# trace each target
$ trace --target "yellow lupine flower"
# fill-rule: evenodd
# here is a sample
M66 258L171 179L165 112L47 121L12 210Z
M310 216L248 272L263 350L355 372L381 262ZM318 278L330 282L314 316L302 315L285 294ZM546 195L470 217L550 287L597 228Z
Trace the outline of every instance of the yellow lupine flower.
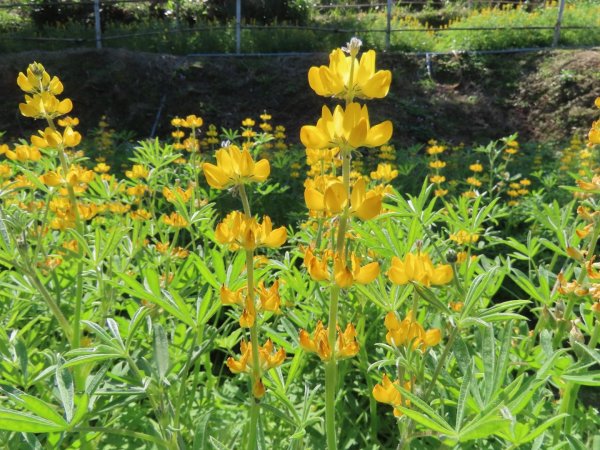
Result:
M361 55L360 61L353 55L346 56L342 49L334 49L329 56L329 66L311 67L308 73L309 86L319 95L329 97L336 97L341 98L354 97L368 99L386 97L391 83L391 72L387 70L375 71L376 54L372 49ZM350 70L354 61L353 71Z
M416 282L425 286L448 284L453 278L452 266L444 264L434 266L428 254L422 253L414 254L409 252L405 257L404 261L397 257L392 257L392 266L388 272L388 276L393 283L400 285Z
M384 323L387 330L386 340L389 344L397 347L410 345L412 349L420 349L424 351L429 347L437 345L441 340L441 332L438 328L425 331L421 324L415 320L414 313L411 309L403 320L399 321L395 313L391 311L386 315Z
M341 258L337 256L334 259L334 279L337 285L343 288L347 288L351 286L355 283L363 284L367 284L373 281L379 274L380 268L378 262L372 262L362 266L360 264L360 258L353 254L351 254L351 268L349 268Z
M326 252L321 260L315 256L310 248L305 251L304 260L304 265L306 266L310 276L317 281L325 281L330 280L331 276L328 268L328 264L329 254Z
M79 125L79 119L76 117L72 117L68 116L57 120L58 121L58 125L62 127L66 127L68 126L73 128Z
M95 166L93 170L98 173L106 173L110 171L111 166L110 166L103 162L100 162Z
M144 221L149 220L152 218L152 214L148 211L144 209L136 209L138 210L131 211L130 216L133 220L137 220Z
M331 359L332 354L332 350L329 344L328 337L328 329L324 327L321 321L318 321L312 339L308 333L302 329L299 333L299 340L301 348L308 352L316 353L322 361L327 361ZM338 325L337 330L337 338L334 351L336 360L352 357L357 354L359 350L359 346L356 340L356 332L354 326L349 322L343 333Z
M323 194L314 188L310 188L305 189L305 201L309 210L320 212L326 212L329 214L340 214L348 204L348 196L343 183L336 179L329 182ZM359 178L354 184L352 190L350 198L350 213L358 217L363 220L368 220L377 216L381 211L382 199L382 195L374 191L366 192L366 183L363 178Z
M338 105L332 114L327 106L323 106L322 115L315 126L302 126L300 137L304 146L311 148L327 148L338 147L342 148L375 147L385 144L391 137L393 128L391 121L386 121L372 127L370 125L367 105L361 107L358 103L351 103L344 109Z
M446 167L446 162L440 160L436 160L434 161L430 161L428 165L429 165L430 168L436 169L440 169Z
M46 91L51 93L54 95L60 95L63 91L63 86L59 79L55 76L51 78L49 74L45 70L42 64L35 62L28 66L26 74L20 72L17 79L18 86L26 93L37 93Z
M269 311L277 313L281 313L280 307L281 299L279 293L279 280L276 280L271 286L270 288L266 288L263 281L260 281L257 287L257 291L259 296L260 304L260 309L264 311Z
M431 183L436 184L440 184L446 181L446 177L441 175L433 175L429 177Z
M458 243L459 245L470 244L477 242L480 236L476 233L470 233L464 230L460 230L456 233L450 235L450 239Z
M176 202L179 197L184 203L189 201L192 195L193 191L191 187L189 187L185 190L178 186L172 190L165 186L162 192L166 200L172 203Z
M388 378L387 374L384 374L381 383L375 385L372 392L373 396L378 402L388 404L394 406L394 416L399 417L403 415L397 407L400 406L410 406L410 400L403 400L399 390L395 387L400 385L398 380L393 382ZM411 391L411 381L404 382L404 389Z
M273 230L271 220L268 216L264 216L262 223L258 222L254 217L249 217L238 211L233 211L216 227L215 234L216 240L222 244L229 244L231 250L236 250L242 248L246 250L253 250L260 247L278 248L284 243L287 238L287 232L284 226Z
M251 155L247 149L241 150L236 146L232 145L231 146L217 150L216 155L216 165L208 163L204 163L202 167L208 183L212 187L218 189L226 189L235 185L246 184L252 182L262 182L266 180L270 173L270 165L267 159L263 159L255 163Z
M376 171L372 171L370 175L372 179L377 180L382 180L385 182L389 182L394 179L398 176L398 170L392 169L392 165L384 163L379 163Z
M222 285L220 289L220 295L221 303L225 305L238 305L242 306L244 303L244 299L243 292L245 287L240 288L236 290L231 290L224 285Z
M476 164L471 164L469 167L470 170L474 172L481 172L483 171L483 167L482 164L478 163L474 163Z
M68 125L64 130L62 134L58 131L48 127L43 131L38 131L40 136L33 135L31 138L32 145L42 148L53 147L57 147L62 144L65 147L75 147L81 142L81 134L75 131Z
M147 179L149 175L149 171L146 167L142 165L136 164L137 165L133 165L132 169L125 172L125 174L128 178L135 179L141 178L146 179Z
M478 179L475 177L468 177L466 181L468 184L476 187L480 187L482 184L482 182Z
M180 124L180 126L188 128L197 128L202 126L203 124L203 119L194 115L188 115Z
M162 218L163 223L164 223L175 228L183 228L189 226L189 222L182 216L176 212L173 212L169 215L163 215Z
M72 110L73 104L69 98L59 101L51 92L43 92L25 96L25 103L20 103L19 108L23 116L34 118L54 118L68 113Z
M282 364L286 356L285 350L281 347L276 353L274 350L274 346L271 340L269 338L263 346L258 348L259 356L259 368L262 374L263 373ZM253 367L253 353L252 344L242 339L240 346L241 357L237 360L232 357L227 358L226 364L233 373L248 373L252 371Z
M9 160L16 161L24 162L29 161L37 161L41 160L42 155L37 147L22 144L15 146L14 151L8 149L8 147L4 148L4 153Z

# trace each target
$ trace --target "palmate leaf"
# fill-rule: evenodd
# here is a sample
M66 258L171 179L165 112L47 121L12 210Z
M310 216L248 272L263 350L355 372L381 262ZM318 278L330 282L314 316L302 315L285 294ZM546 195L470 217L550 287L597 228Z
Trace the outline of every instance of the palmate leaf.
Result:
M120 284L114 280L110 282L122 291L132 296L141 300L146 300L159 306L179 320L189 326L195 327L193 316L189 308L181 298L175 292L171 293L165 290L160 290L156 291L156 286L153 286L154 282L154 277L150 275L153 271L148 271L147 275L150 279L148 288L141 284L132 277L124 273L118 272L115 275L123 281L124 285Z

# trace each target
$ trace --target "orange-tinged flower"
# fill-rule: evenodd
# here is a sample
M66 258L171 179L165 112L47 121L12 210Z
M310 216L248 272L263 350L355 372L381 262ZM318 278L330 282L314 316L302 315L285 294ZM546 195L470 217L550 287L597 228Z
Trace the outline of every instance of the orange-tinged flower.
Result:
M165 186L162 192L166 200L172 203L176 202L178 198L185 203L191 198L193 192L191 186L184 190L179 186L172 190Z
M221 285L220 294L221 303L225 305L238 305L242 306L244 303L244 299L243 292L245 287L240 288L236 290L232 290L228 289L225 285Z
M396 284L401 285L415 282L426 286L447 284L453 277L452 266L443 264L434 266L428 254L420 253L416 254L408 253L405 258L404 261L397 257L393 257L392 262L392 266L388 273L390 280Z
M307 268L310 275L315 281L325 281L330 280L331 276L328 267L328 262L329 256L326 252L321 260L316 257L311 249L307 248L305 252L304 259L304 264Z
M334 259L334 279L337 285L343 288L347 288L351 286L355 283L363 284L367 284L373 281L379 274L380 268L378 262L372 262L360 267L360 258L353 254L351 256L351 270L337 255Z
M148 211L144 209L138 209L136 210L135 210L130 213L130 217L134 220L144 221L149 220L152 218L152 214Z
M189 222L182 216L176 212L173 212L169 215L163 215L161 219L167 225L171 226L175 228L183 228L189 226Z
M328 341L328 329L324 327L321 321L319 321L313 333L312 339L309 334L304 330L300 330L299 335L300 346L307 352L317 353L322 361L327 361L331 359L332 351ZM355 356L359 350L359 346L356 340L356 332L354 326L349 322L346 328L342 333L341 328L337 327L337 338L334 351L336 360L343 359Z
M263 373L282 364L286 356L285 350L281 347L276 353L274 350L274 346L271 340L269 338L263 346L258 348L259 356L259 369L261 373ZM242 340L240 347L241 356L239 360L229 357L226 363L230 370L234 373L250 373L253 368L253 362L252 351L253 353L252 343Z
M362 107L357 103L351 103L344 109L338 105L332 114L328 107L323 106L322 115L315 126L303 126L301 130L301 141L308 148L326 148L339 147L343 149L363 147L374 147L384 145L392 136L392 123L388 120L372 127L370 125L368 111L366 105Z
M403 320L399 321L395 313L390 311L386 316L384 323L388 332L386 335L386 340L389 344L397 347L410 345L414 350L418 348L424 351L429 347L437 345L441 340L441 332L438 328L425 331L421 324L415 320L412 309Z
M249 217L238 211L233 211L216 227L215 234L216 240L222 244L229 244L231 250L236 250L242 248L246 250L253 250L260 247L278 248L284 243L287 238L287 232L284 226L273 230L271 220L268 216L264 216L262 223L258 222L254 217Z
M579 180L577 180L577 183L580 188L586 191L594 191L592 192L600 191L600 175L594 175L591 181Z
M400 384L398 380L393 382L388 378L387 374L384 374L381 383L375 385L372 392L373 396L378 402L388 404L394 406L394 414L397 418L402 415L401 411L396 407L401 406L409 406L411 401L407 400L403 401L400 391L397 388ZM411 381L404 382L404 389L411 391Z
M281 299L279 293L279 280L276 280L271 286L270 288L266 288L263 281L260 281L257 287L257 291L259 296L260 302L260 309L264 311L269 311L277 313L281 313L280 309Z
M372 49L361 55L360 61L353 55L346 56L341 48L331 51L329 66L311 67L308 73L308 78L310 86L318 95L330 97L347 98L363 98L368 99L385 97L388 93L391 81L391 72L387 70L375 71L376 54Z
M236 146L232 145L231 146L217 150L216 155L216 165L208 163L203 163L203 170L209 185L214 188L219 189L226 189L232 186L254 182L262 182L266 180L270 173L270 165L267 159L263 159L255 163L252 157L247 149L241 150Z

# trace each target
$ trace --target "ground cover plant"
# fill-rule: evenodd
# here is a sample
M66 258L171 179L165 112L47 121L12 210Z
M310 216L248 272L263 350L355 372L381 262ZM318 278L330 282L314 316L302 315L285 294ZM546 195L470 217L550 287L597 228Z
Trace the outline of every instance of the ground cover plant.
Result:
M595 256L600 230L598 156L600 119L564 148L526 147L514 135L473 148L435 141L405 151L392 145L397 123L368 120L379 99L388 95L393 73L376 68L376 53L354 38L307 73L313 93L333 101L298 131L303 146L290 146L282 129L267 112L259 112L260 121L244 118L239 129L222 129L204 122L200 114L173 118L170 139L139 142L123 169L112 145L115 134L104 123L88 141L77 131L78 119L68 115L74 107L61 80L36 61L14 76L25 100L17 106L24 117L39 121L40 132L0 146L0 266L0 446L8 448L154 448L158 449L369 448L564 448L599 448L600 268Z

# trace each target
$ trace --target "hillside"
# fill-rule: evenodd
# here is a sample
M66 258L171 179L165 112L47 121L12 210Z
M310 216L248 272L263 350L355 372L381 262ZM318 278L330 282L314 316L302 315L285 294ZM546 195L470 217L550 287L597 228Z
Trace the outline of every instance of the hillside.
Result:
M310 66L328 63L327 54L271 57L206 57L189 59L163 54L136 53L124 50L105 49L101 51L83 49L60 52L28 52L4 55L0 61L0 91L4 99L4 107L0 113L0 127L12 138L31 130L31 121L19 116L18 105L22 98L15 82L18 73L34 60L43 63L50 73L58 75L63 81L66 93L75 103L73 114L80 117L82 131L94 128L103 114L115 129L133 131L141 138L149 136L159 113L156 135L164 137L169 133L169 119L175 115L198 114L208 123L235 128L244 117L257 117L264 109L272 114L274 122L286 126L290 139L297 140L300 125L315 122L322 102L309 88L306 75ZM384 118L393 119L395 126L394 141L401 146L422 143L433 137L457 143L483 141L518 132L524 140L557 140L567 138L576 127L587 128L593 117L593 99L599 94L600 74L600 50L564 51L523 54L507 54L474 57L462 55L432 57L429 77L425 58L410 55L378 54L378 67L392 69L393 81L389 96L384 100L371 102L370 109L374 121Z

